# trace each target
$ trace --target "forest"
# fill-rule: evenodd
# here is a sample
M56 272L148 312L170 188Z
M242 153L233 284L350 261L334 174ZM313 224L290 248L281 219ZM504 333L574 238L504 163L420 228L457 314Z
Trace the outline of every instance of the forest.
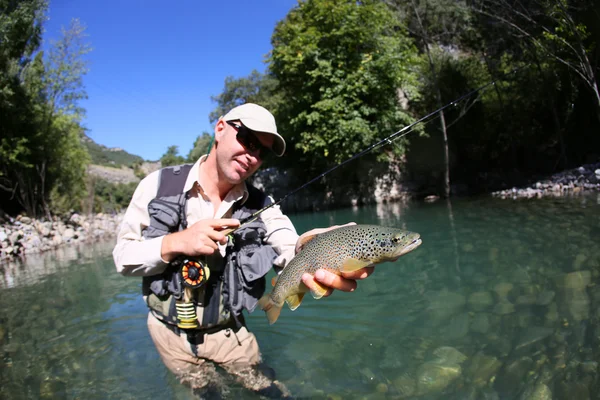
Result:
M343 167L343 176L335 173L312 186L310 196L331 196L341 198L350 193L368 193L374 179L397 170L397 179L408 182L416 196L433 193L443 196L475 194L526 182L535 177L600 160L600 94L597 81L600 53L600 5L594 0L406 0L301 0L274 28L264 72L248 71L248 76L226 78L222 92L212 97L216 107L209 117L213 123L231 107L246 102L259 103L273 111L289 146L285 158L267 161L264 168L285 173L287 186L294 187L348 159L391 134L408 129L380 150L372 152ZM85 171L92 157L83 142L85 111L79 103L85 96L86 55L92 49L86 38L84 23L75 19L58 41L42 52L42 28L49 6L45 0L0 0L0 192L0 209L9 214L24 213L31 216L49 216L72 210L89 213L90 197L110 194L110 183L95 185ZM187 157L179 156L176 145L167 148L161 160L164 166L196 159L210 146L211 134L202 133ZM130 187L119 195L119 207L126 207ZM373 200L365 194L360 201ZM109 203L95 200L96 206Z

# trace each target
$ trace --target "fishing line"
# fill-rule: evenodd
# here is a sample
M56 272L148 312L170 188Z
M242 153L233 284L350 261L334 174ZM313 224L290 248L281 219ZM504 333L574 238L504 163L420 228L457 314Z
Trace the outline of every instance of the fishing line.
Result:
M248 217L240 220L240 227L224 231L225 234L229 234L239 229L244 225L254 220L263 212L270 208L280 204L289 197L293 195L337 169L358 158L376 149L384 146L413 132L416 125L423 122L427 123L441 112L449 107L454 106L469 97L496 84L496 82L508 75L528 66L527 65L516 68L509 72L505 73L502 77L491 81L475 89L474 89L419 119L370 146L344 161L336 165L295 189L285 195L278 200L259 210Z

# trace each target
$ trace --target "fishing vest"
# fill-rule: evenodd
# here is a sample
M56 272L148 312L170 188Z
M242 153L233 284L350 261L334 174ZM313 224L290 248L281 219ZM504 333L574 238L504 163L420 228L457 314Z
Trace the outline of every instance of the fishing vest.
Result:
M244 308L252 313L265 290L265 276L272 267L277 254L271 246L264 243L266 227L260 218L243 226L231 234L226 247L225 258L217 251L210 256L200 258L210 268L210 277L199 289L193 289L193 299L201 329L213 328L228 323L233 319L238 327L241 326L240 317ZM159 185L156 197L147 205L151 224L142 232L144 238L148 239L187 229L186 211L189 194L182 192L192 165L186 164L181 166L167 167L160 170ZM160 320L171 325L177 325L176 301L182 299L184 288L180 268L185 257L180 257L171 262L164 272L158 275L143 277L142 291L151 312ZM249 195L243 204L235 202L231 218L243 220L272 202L263 192L251 185L246 184Z

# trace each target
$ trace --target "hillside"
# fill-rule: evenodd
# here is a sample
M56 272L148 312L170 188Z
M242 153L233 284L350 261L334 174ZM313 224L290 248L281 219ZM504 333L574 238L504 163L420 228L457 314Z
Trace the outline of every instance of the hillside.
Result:
M82 142L87 149L92 159L91 163L97 165L109 166L119 168L123 166L128 167L132 167L136 164L140 164L144 162L144 158L129 153L120 148L109 148L103 145L98 144L86 135L84 134L82 138Z
M88 168L88 174L96 176L109 182L127 184L127 183L138 182L140 178L160 168L161 164L159 161L155 162L144 161L142 157L131 154L119 148L109 148L103 145L98 144L84 134L82 141L91 156L91 162Z

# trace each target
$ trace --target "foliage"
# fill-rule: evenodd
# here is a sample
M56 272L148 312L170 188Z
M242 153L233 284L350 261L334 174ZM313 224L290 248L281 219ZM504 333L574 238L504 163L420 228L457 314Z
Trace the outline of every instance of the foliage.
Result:
M179 155L178 146L174 145L168 148L165 154L160 158L161 166L164 167L168 166L179 165L185 163L185 159Z
M85 196L85 183L86 169L90 159L86 149L81 145L80 138L82 134L82 129L73 116L61 114L52 120L53 128L59 134L51 136L57 141L52 145L48 144L45 148L46 152L50 151L54 153L46 155L49 160L60 160L60 162L49 162L48 175L54 182L51 186L50 208L56 212L59 203L64 207L80 210Z
M212 124L216 123L219 118L235 107L248 102L259 104L276 114L278 105L281 100L281 96L278 96L276 91L277 81L271 74L262 74L255 70L253 70L248 77L236 78L229 76L225 79L225 84L222 94L211 97L212 101L217 103L216 108L210 114L209 119Z
M63 37L51 48L47 57L41 52L35 53L40 43L39 35L46 5L38 1L23 1L2 4L2 15L0 19L0 30L10 37L18 27L20 34L26 33L22 40L15 43L0 42L1 66L0 115L2 119L0 142L0 188L9 194L2 197L0 207L13 211L25 210L29 215L50 214L51 202L58 203L60 198L68 199L73 205L79 199L86 166L89 159L81 144L82 129L79 123L82 110L77 106L77 101L85 96L80 76L85 73L84 55L90 50L84 43L84 28L76 22L67 30L63 31Z
M240 78L226 77L222 93L211 98L217 105L209 117L212 123L235 106L247 102L259 103L272 111L288 144L286 158L273 160L286 176L303 182L349 158L420 117L450 103L444 111L453 181L489 188L491 177L500 185L510 179L549 172L600 159L600 94L597 83L600 33L596 0L410 0L370 0L355 2L344 0L301 0L275 28L272 37L272 49L264 74L255 70ZM87 70L86 55L90 50L83 26L76 20L45 53L39 51L47 6L46 0L0 0L0 191L0 209L12 213L24 211L32 215L73 209L118 211L127 204L135 185L114 185L85 175L85 166L90 160L97 164L132 167L140 177L143 159L118 149L108 149L88 139L80 122L84 114L79 102L86 97L82 79ZM335 174L329 175L320 189L329 196L332 188L347 184L368 193L375 169L387 170L387 161L399 162L410 138L409 167L420 145L426 158L441 157L437 123L418 123L415 129L432 134L425 138L412 134L375 154L369 154ZM170 146L160 160L164 166L196 161L210 146L212 135L203 131L186 157L179 155L177 146ZM419 180L423 176L439 179L439 161L434 160L412 176ZM453 100L492 81L496 83L456 104Z
M84 207L86 211L95 213L104 212L116 213L125 210L130 202L137 185L135 182L127 183L115 183L93 176L88 176L87 180L87 184L89 196Z
M591 91L596 105L595 113L600 122L600 93L597 80L597 65L598 55L597 43L598 37L594 38L590 33L593 25L598 25L600 17L596 9L596 2L592 0L587 0L572 2L565 0L532 0L525 3L512 0L479 0L474 2L473 6L477 13L500 22L506 30L505 36L514 36L515 47L520 49L524 54L534 55L538 57L549 57L571 70L583 83L585 88ZM586 14L595 15L595 20L586 21Z
M399 20L404 21L411 36L415 37L418 46L422 48L423 44L434 42L438 45L448 48L464 47L469 41L473 32L471 24L472 15L465 0L385 0L394 9Z
M399 106L397 91L401 88L410 93L414 84L414 74L409 70L417 53L401 25L387 6L378 1L351 2L340 0L307 0L298 4L276 27L272 39L273 48L269 68L279 83L278 88L285 100L279 106L278 117L291 149L291 162L306 173L322 172L326 167L347 159L412 121L408 112ZM401 153L403 142L397 141L390 151Z
M188 154L186 162L190 163L194 163L203 155L208 153L212 145L213 139L213 135L206 132L203 132L202 136L198 136L195 142L193 147Z
M83 83L83 77L87 72L87 62L83 57L92 50L86 41L85 28L78 19L72 19L69 29L61 28L62 38L52 44L45 64L47 72L43 75L45 83L45 95L52 113L73 114L81 117L86 111L78 106L79 101L87 98Z

